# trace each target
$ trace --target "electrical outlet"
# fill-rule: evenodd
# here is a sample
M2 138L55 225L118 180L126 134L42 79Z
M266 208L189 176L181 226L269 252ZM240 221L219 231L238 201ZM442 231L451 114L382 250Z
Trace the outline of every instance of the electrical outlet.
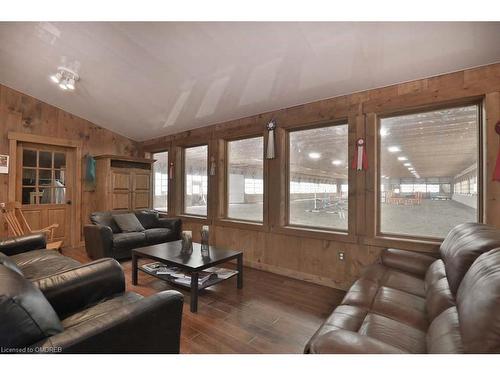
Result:
M343 251L339 251L338 254L338 258L340 261L344 261L345 259L345 253Z

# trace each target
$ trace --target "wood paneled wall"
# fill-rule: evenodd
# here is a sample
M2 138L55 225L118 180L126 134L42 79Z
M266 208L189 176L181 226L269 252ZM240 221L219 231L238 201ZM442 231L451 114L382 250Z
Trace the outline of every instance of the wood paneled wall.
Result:
M500 227L500 183L492 181L492 174L499 147L499 139L494 130L494 126L500 119L500 63L487 66L333 98L257 115L146 141L141 144L144 152L168 150L175 159L175 179L170 182L169 207L173 208L169 215L174 216L180 215L182 186L181 150L183 146L204 143L209 143L209 154L214 156L218 162L217 176L209 177L209 206L207 219L183 217L184 229L193 229L196 240L202 224L211 224L211 241L216 244L244 250L246 265L342 289L348 288L364 266L377 261L383 248L396 247L417 251L436 252L440 243L415 239L404 240L377 236L375 229L375 213L376 185L373 167L376 163L375 145L377 118L381 115L442 105L464 103L473 100L483 101L484 107L484 166L485 170L483 183L484 217L483 221ZM286 166L284 141L288 129L346 120L349 124L349 158L353 155L354 140L361 136L367 140L370 169L366 172L349 171L349 235L319 231L309 231L284 227L284 183ZM265 125L272 117L278 122L278 158L266 162L267 177L265 187L268 197L262 226L230 222L219 216L221 203L223 199L220 172L224 170L223 140L265 133ZM346 253L345 260L341 261L338 256L339 250Z
M92 155L109 154L132 156L139 156L137 143L76 116L29 96L2 85L0 85L0 154L9 154L8 132L15 132L26 133L70 140L77 140L82 142L82 157L88 153ZM82 201L81 217L82 225L88 222L89 215L96 207L96 194L92 192L85 192L82 187ZM0 202L8 202L8 174L0 174ZM6 229L4 223L0 223L0 236L6 234ZM82 180L85 169L82 166Z

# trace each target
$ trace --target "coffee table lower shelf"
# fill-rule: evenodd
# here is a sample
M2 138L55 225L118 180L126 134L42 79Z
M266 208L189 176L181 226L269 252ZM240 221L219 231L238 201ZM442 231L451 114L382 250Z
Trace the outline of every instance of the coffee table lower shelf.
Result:
M149 271L142 266L139 266L137 269L143 272L156 278L160 279L178 287L190 291L191 287L185 284L176 282L176 278L165 274L161 274L159 275L154 272ZM219 278L219 277L211 279L202 284L198 284L198 290L202 290L219 283L230 279L238 275L239 271L234 271L235 273L229 277L223 278Z

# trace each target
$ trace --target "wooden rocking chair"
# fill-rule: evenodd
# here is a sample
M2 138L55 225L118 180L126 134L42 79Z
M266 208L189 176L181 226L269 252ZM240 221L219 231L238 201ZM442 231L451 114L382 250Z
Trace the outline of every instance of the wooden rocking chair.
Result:
M54 241L54 232L60 225L56 223L41 229L33 230L29 225L21 210L21 204L18 202L8 202L1 210L3 215L8 225L9 229L13 235L18 236L34 233L45 233L47 240L47 249L52 249L61 251L63 241Z

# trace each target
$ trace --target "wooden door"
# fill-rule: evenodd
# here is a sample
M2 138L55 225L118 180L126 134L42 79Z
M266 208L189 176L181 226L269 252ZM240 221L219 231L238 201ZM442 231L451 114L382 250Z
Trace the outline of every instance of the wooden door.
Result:
M130 171L126 170L116 169L111 169L111 210L131 210L131 184L132 184Z
M74 177L74 150L62 147L25 143L18 143L16 163L16 200L22 204L22 211L28 223L33 230L42 228L55 223L60 224L54 234L54 240L62 240L65 245L69 245L71 241L71 207L74 191L73 183Z
M146 209L151 207L150 205L151 191L150 187L151 183L151 173L148 171L136 170L133 174L133 193L132 197L133 201L133 209Z

